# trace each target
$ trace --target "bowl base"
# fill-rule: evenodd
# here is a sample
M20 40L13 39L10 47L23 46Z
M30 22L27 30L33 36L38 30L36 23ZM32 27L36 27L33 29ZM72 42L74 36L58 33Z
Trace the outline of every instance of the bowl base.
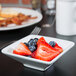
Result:
M24 66L29 68L41 71L45 71L45 69L37 67L31 65L25 64L23 64Z
M53 65L51 65L47 66L49 67L43 68L42 68L34 66L27 64L23 64L24 66L29 68L41 71L45 71L46 70L50 67Z

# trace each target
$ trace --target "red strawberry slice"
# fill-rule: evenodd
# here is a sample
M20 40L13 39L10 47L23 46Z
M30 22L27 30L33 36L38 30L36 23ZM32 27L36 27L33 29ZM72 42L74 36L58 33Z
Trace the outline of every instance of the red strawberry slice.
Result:
M38 38L37 45L42 42L46 42L44 38L45 37L41 37L39 40Z
M35 57L37 50L35 51L31 54L32 58L36 58Z
M37 50L34 54L36 54L33 56L37 59L45 61L50 61L55 58L55 57L59 55L59 53L60 52L56 51L57 50L52 47L46 42L42 42L40 43L39 44Z
M13 50L14 55L15 54L24 55L31 55L32 53L31 52L25 44L21 42L15 50Z
M63 50L56 42L56 45L54 47L59 53L63 52Z

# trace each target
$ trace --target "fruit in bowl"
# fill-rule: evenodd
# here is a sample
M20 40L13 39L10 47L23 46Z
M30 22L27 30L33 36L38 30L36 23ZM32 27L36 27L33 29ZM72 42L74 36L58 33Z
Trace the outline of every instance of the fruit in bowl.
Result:
M13 51L13 53L16 54L25 56L37 59L44 61L51 61L52 60L62 52L63 52L62 46L61 48L55 41L50 41L48 44L46 41L44 38L45 37L40 37L42 38L37 39L39 38L30 39L27 43L25 42L23 43L22 41Z

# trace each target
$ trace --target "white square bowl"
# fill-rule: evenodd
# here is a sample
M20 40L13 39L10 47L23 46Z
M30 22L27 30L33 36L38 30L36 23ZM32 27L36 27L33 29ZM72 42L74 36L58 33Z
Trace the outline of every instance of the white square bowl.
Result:
M23 38L19 40L14 43L13 43L10 45L1 50L2 53L20 62L25 66L28 67L39 70L44 71L47 69L56 61L64 54L68 51L70 50L68 49L71 49L75 44L75 43L70 41L59 39L56 38L43 36L45 39L47 42L52 41L54 41L58 43L58 45L62 47L63 48L63 52L60 54L55 58L51 61L49 62L44 61L32 58L31 58L24 56L13 54L13 48L14 50L16 46L21 42L27 42L32 38L38 38L42 37L42 36L36 35L30 35L28 36Z

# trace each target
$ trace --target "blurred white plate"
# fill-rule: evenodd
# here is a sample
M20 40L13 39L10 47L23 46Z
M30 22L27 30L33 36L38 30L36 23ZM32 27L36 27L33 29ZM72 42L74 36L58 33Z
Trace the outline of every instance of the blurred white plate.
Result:
M70 49L76 44L73 42L69 41L55 38L43 36L47 42L51 41L49 40L57 42L59 46L61 46L63 48L63 52L60 54L55 58L51 61L49 62L44 61L32 58L31 58L24 56L13 54L13 48L14 50L16 46L21 42L27 42L32 38L39 38L42 36L36 35L30 35L28 36L23 38L8 46L1 50L2 53L20 62L25 66L28 67L33 68L39 70L44 71L48 68L55 62L63 55L68 51L70 50L68 49Z
M7 10L8 12L10 10L9 14L10 12L13 13L10 11L15 11L15 14L17 12L18 13L22 13L26 15L31 15L32 17L37 16L37 18L36 19L32 19L26 22L23 22L23 24L18 26L19 25L13 24L11 24L6 27L0 27L0 31L11 30L18 29L30 26L32 26L32 25L37 23L41 21L42 19L42 14L37 11L31 9L21 8L17 8L10 7L6 8L2 8L2 11L6 10L5 11Z

